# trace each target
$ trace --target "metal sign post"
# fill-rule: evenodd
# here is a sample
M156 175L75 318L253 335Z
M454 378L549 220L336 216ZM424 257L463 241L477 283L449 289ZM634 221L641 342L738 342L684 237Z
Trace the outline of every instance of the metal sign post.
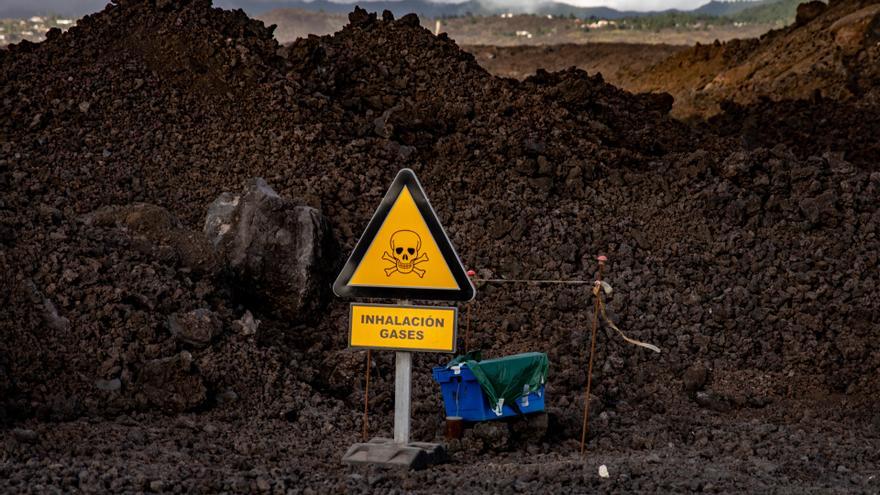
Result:
M368 442L352 445L343 457L343 462L349 464L375 464L419 469L441 461L446 452L440 444L410 441L410 427L412 384L412 352L455 352L457 324L457 309L432 306L408 306L409 299L469 301L474 297L475 289L413 171L403 168L398 174L366 228L332 287L336 296L399 299L398 305L351 304L349 348L383 349L395 351L395 382L393 439L374 438Z
M395 443L406 445L410 440L411 398L412 383L411 382L412 360L412 353L405 351L397 351L395 354L395 390L394 429L393 433ZM409 304L409 300L402 300L397 304L404 306Z
M395 392L394 429L394 442L400 444L408 444L410 439L411 384L411 371L412 353L404 351L397 351L395 354Z

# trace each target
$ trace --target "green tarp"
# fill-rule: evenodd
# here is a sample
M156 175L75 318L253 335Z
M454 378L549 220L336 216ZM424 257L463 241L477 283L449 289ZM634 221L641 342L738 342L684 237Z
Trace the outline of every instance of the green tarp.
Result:
M502 409L505 404L512 406L515 411L514 401L522 396L539 389L546 382L549 362L545 353L531 352L480 361L480 353L477 351L454 358L446 368L459 364L465 364L472 372L480 385L495 413L500 416Z

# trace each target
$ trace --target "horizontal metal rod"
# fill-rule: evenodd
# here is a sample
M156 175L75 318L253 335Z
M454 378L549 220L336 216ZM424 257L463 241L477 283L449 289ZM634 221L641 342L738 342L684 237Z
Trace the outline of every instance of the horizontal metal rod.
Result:
M539 284L558 284L581 285L587 284L591 285L595 284L595 281L581 280L537 280L515 279L472 279L476 282L495 283L516 283Z

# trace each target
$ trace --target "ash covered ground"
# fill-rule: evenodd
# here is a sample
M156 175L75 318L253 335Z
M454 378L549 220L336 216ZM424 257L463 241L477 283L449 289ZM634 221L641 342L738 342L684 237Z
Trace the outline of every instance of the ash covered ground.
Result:
M711 120L686 124L669 116L671 95L628 93L578 69L538 73L521 81L491 76L452 41L421 28L415 15L396 19L355 9L342 32L280 46L262 23L198 0L186 2L121 0L40 44L22 43L0 52L0 333L0 489L9 492L502 492L876 492L880 487L879 349L880 299L876 70L877 4L841 0L761 46L762 68L813 42L819 68L794 73L831 90L806 95L783 91L775 99L765 85L752 99L744 82ZM610 315L630 336L661 346L660 355L624 343L609 327L600 329L593 388L589 456L577 456L592 300L585 288L480 284L471 312L471 344L489 357L543 350L551 360L546 433L516 423L480 425L450 446L451 462L418 473L343 467L340 455L360 437L365 353L346 350L348 302L330 297L328 287L395 174L403 166L417 172L464 263L482 278L591 279L597 253L609 256ZM448 359L440 354L418 354L414 361L413 439L427 442L442 437L444 414L429 368ZM389 436L393 406L393 352L375 352L372 370L371 431ZM802 36L815 21L839 34ZM599 478L598 465L607 464L611 477Z

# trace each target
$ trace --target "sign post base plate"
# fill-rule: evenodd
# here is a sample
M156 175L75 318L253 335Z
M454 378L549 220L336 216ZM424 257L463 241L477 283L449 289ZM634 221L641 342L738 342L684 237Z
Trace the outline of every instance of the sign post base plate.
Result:
M397 443L388 438L374 438L366 443L358 443L351 446L342 458L343 464L356 465L363 465L367 464L416 470L424 469L429 466L442 463L446 458L445 448L440 444L421 442L412 442L405 444Z

